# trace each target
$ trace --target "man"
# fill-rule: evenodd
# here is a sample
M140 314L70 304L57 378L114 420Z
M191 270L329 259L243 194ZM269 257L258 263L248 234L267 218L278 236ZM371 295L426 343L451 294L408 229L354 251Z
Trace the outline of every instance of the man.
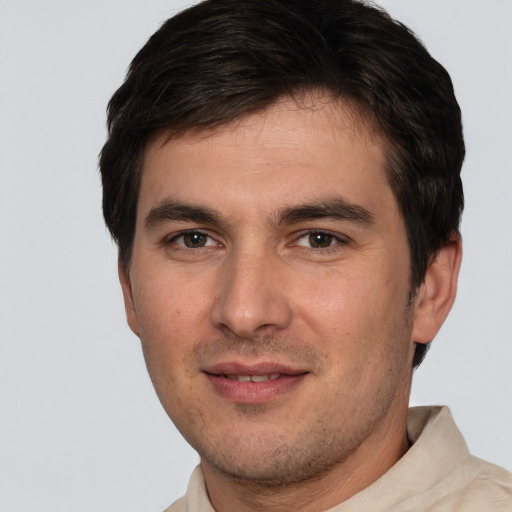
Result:
M140 338L150 375L164 409L202 459L185 495L169 511L324 511L512 510L512 475L470 455L446 408L407 409L413 368L419 364L454 302L462 250L458 228L463 205L460 171L464 155L460 113L449 76L407 29L377 9L352 0L208 0L168 20L135 57L126 80L109 103L109 136L101 155L105 220L119 248L119 270L129 326Z

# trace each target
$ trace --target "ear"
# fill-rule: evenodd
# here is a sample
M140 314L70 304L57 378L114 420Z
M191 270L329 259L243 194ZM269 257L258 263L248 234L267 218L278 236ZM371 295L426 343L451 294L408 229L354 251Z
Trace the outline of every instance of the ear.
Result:
M415 300L415 308L414 323L412 333L412 341L419 343L427 343L431 342L444 322L454 302L456 296L458 276L462 257L462 244L459 234L454 234L448 244L442 247L428 267L424 281L417 292Z
M118 261L118 274L122 289L127 320L128 325L135 334L139 337L139 326L137 314L134 306L132 290L128 269L121 261Z

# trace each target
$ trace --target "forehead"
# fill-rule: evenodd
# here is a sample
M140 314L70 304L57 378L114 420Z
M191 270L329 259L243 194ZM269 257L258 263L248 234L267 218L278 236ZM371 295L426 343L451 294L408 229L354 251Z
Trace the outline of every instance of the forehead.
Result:
M161 201L176 197L194 201L208 201L208 196L227 199L240 198L240 206L246 207L249 200L258 197L263 202L263 193L269 201L295 202L308 200L315 196L351 194L354 201L367 192L389 187L386 179L384 145L377 133L352 105L329 97L309 96L299 102L290 98L282 99L264 111L250 115L224 126L208 131L192 132L176 138L163 133L149 144L145 151L140 199L141 203Z

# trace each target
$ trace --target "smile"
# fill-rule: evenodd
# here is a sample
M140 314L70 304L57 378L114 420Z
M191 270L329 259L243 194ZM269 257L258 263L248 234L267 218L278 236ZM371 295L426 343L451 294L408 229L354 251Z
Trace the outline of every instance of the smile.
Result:
M252 365L241 365L233 363L224 363L208 369L204 373L216 395L229 402L243 404L265 404L278 399L295 391L308 376L309 372L304 370L292 369L285 366L272 364Z
M234 381L243 382L255 382L255 383L278 379L282 375L279 373L274 373L266 375L223 375L224 377Z

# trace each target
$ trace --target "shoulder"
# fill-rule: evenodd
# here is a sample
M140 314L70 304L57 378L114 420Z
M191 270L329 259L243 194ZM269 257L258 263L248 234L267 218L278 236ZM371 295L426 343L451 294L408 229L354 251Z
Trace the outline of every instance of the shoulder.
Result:
M503 512L512 512L512 474L505 469L472 456L470 456L465 464L460 468L460 472L466 473L466 478L461 478L461 483L463 482L458 491L447 495L447 500L449 503L449 510L454 510L468 512L480 512L484 511Z
M176 501L166 509L165 510L164 512L185 512L187 511L186 502L186 498L187 497L183 496Z
M512 474L505 469L475 457L471 457L471 465L475 471L475 475L468 483L459 496L460 507L464 510L484 510L503 511L512 512ZM477 506L488 507L483 509Z
M512 512L512 474L505 469L478 458L470 454L467 445L455 424L448 408L444 407L420 407L409 410L408 435L413 444L410 450L389 473L395 475L395 481L399 481L401 486L405 485L408 498L401 501L401 508L392 509L396 512L426 511L431 512Z
M215 512L210 503L209 500L203 473L200 464L194 470L190 478L187 488L186 494L180 498L163 512Z

